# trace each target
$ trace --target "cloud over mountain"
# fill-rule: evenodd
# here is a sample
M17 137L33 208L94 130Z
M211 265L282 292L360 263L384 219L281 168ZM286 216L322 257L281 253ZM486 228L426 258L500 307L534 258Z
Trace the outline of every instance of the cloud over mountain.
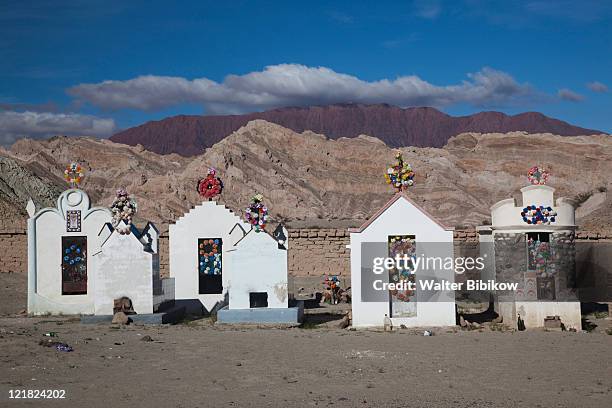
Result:
M38 138L44 138L57 135L78 136L90 136L107 137L117 130L113 119L108 119L98 118L94 116L71 113L61 113L39 112L27 111L23 112L11 111L0 111L0 144L6 145L11 144L18 139L23 137Z
M558 90L558 96L560 99L572 102L580 102L584 100L584 98L582 95L575 92L569 89L565 88Z
M457 84L449 85L434 85L414 75L371 81L364 80L352 75L340 73L325 67L312 67L296 64L269 65L263 70L240 75L229 75L220 83L204 78L189 79L178 77L148 75L126 80L109 80L98 83L84 83L70 88L66 91L75 98L101 108L113 110L122 109L154 110L184 104L201 104L208 113L224 114L257 111L286 106L321 105L339 103L387 103L400 106L428 106L441 107L458 104L467 104L479 107L493 107L516 103L534 95L535 91L527 84L520 83L507 73L486 67L475 73L468 74L466 79Z

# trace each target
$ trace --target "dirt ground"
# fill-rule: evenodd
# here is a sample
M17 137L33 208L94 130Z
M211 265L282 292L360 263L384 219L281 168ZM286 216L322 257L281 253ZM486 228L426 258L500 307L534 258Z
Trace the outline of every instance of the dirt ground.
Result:
M143 326L81 325L76 317L30 317L7 315L0 318L0 406L132 407L307 406L364 407L609 407L612 400L612 336L599 329L592 333L528 331L520 332L469 331L438 329L432 337L424 337L421 330L402 330L392 333L335 329L308 325L304 328L276 328L226 327L215 325L208 318L170 326ZM65 389L64 400L10 400L10 389ZM9 295L12 284L2 283L2 312L20 308ZM62 341L74 347L74 352L63 352L38 344L42 340ZM593 320L600 328L610 324L609 320ZM42 334L57 331L57 337L51 339ZM142 341L148 335L152 341Z

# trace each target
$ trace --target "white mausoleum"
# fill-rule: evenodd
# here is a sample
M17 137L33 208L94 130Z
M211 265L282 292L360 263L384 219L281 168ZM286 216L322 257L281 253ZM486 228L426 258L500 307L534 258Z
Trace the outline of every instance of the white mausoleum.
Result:
M111 221L112 215L107 208L92 208L87 194L79 189L70 189L63 192L58 199L56 208L46 208L36 211L34 204L30 199L27 208L29 216L28 223L28 314L93 314L95 310L95 277L98 259L92 255L99 252L99 244L98 235L102 226Z
M455 282L454 271L435 267L419 269L413 275L405 270L394 269L377 274L373 269L375 258L388 258L397 255L443 257L453 257L453 228L448 228L436 220L404 193L397 193L375 214L359 228L350 230L352 302L352 323L354 327L365 327L384 326L385 316L390 318L394 326L404 325L408 327L423 326L453 326L456 322L454 291L424 291L419 289L418 280L427 280ZM416 291L379 290L374 287L375 279L387 283L398 278L412 280L416 285ZM375 286L380 288L380 281Z
M543 327L546 316L559 316L563 324L568 328L581 329L581 316L580 305L575 292L575 212L573 204L565 198L554 199L554 188L544 185L531 185L521 189L522 201L519 205L511 198L500 201L491 207L491 225L478 228L482 253L486 253L492 258L490 276L498 282L518 282L517 291L498 292L495 297L495 311L502 316L505 324L516 327L519 315L527 328Z
M122 220L118 228L130 228L130 234L121 234L111 225L112 213L106 208L91 208L89 196L80 189L70 189L61 194L56 208L46 208L36 211L33 202L29 202L27 207L30 217L28 221L28 314L60 314L113 315L115 299L126 297L131 300L134 311L138 314L150 314L155 312L160 304L174 298L172 280L167 279L161 280L159 275L158 232L154 225L149 222L142 231Z
M128 226L125 221L121 221L116 229L109 223L105 224L99 234L100 251L93 255L96 259L97 271L94 278L94 314L99 315L108 315L113 314L114 300L127 296L131 300L134 311L138 314L150 314L156 312L160 304L167 300L173 300L173 279L160 279L158 243L159 233L153 223L148 223L141 231L132 224ZM118 231L129 229L129 234L123 234Z
M231 270L228 281L229 291L229 309L272 308L288 308L288 298L287 241L280 243L265 231L256 232L252 229L233 246L230 266ZM285 229L284 236L288 235ZM236 228L241 228L237 224Z
M229 251L238 240L243 237L251 227L243 221L227 207L214 201L206 201L191 210L169 226L169 260L170 276L175 278L175 290L176 300L188 306L189 311L193 312L193 303L203 306L206 311L210 312L224 305L227 301L229 281L228 266L231 262L232 252Z

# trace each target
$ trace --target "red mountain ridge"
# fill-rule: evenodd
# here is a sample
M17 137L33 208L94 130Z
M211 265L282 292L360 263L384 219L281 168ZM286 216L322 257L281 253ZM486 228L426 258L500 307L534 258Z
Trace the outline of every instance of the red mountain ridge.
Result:
M114 142L132 145L141 144L148 150L161 154L177 153L184 156L191 156L199 154L254 119L262 119L299 132L307 130L322 134L332 139L343 137L354 137L363 134L379 138L391 147L413 146L420 147L443 147L451 137L466 132L491 133L505 133L513 131L524 131L530 133L549 133L566 136L601 134L601 131L581 128L536 112L529 112L512 115L496 112L481 112L473 115L454 117L430 107L402 108L385 104L368 105L356 104L337 104L325 106L292 107L239 115L191 116L181 115L147 123L121 131L109 138Z

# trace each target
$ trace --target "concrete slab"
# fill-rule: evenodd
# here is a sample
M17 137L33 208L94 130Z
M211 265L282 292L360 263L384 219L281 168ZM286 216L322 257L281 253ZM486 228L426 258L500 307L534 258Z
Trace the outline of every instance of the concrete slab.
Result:
M140 324L174 324L181 320L185 315L185 308L178 306L163 312L148 314L139 314L129 315L129 317L133 323ZM85 315L81 317L81 324L87 324L110 323L113 317L112 315Z
M298 324L302 322L303 318L303 306L287 308L263 308L241 309L230 309L226 306L217 312L217 322L224 324L234 324L238 323L247 324Z

